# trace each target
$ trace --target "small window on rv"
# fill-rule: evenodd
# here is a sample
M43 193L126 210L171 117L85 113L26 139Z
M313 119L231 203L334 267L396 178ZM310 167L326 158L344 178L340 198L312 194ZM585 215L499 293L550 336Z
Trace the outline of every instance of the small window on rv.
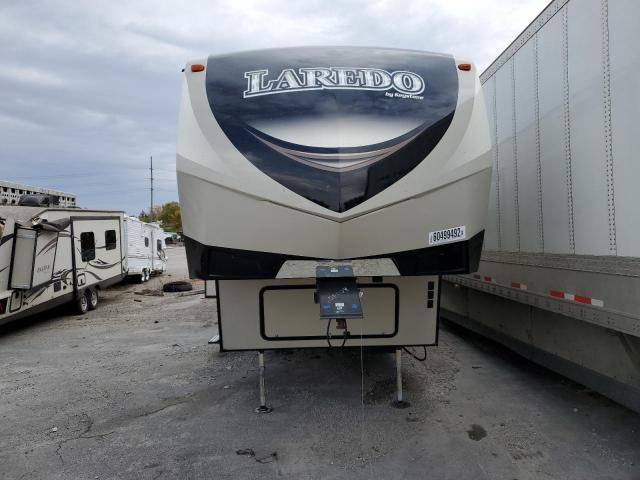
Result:
M149 238L147 237L145 237L145 247L148 247L149 245Z
M95 259L95 238L93 232L84 232L80 234L81 254L82 261L86 262Z
M163 250L162 241L163 240L159 239L157 241L157 251L161 251Z
M116 235L116 231L114 230L107 230L105 233L105 249L108 250L112 250L116 248L117 242Z

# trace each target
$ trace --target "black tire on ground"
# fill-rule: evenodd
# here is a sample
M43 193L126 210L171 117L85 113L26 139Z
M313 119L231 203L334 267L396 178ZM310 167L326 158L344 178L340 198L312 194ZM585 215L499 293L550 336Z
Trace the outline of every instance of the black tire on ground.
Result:
M191 283L186 281L175 281L173 282L168 282L163 285L163 291L171 293L178 292L183 292L190 291L194 288Z
M146 276L144 271L144 269L138 277L137 280L138 283L144 283L146 278Z
M89 303L89 309L94 311L97 307L99 299L99 297L97 289L90 289L87 291L87 295Z
M82 291L84 292L80 292L78 297L75 301L75 309L76 313L81 315L87 313L89 309L89 299L86 291Z

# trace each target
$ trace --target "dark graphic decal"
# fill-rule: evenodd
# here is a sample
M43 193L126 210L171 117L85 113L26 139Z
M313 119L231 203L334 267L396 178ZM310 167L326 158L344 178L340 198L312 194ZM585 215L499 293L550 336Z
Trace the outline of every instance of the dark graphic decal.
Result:
M54 282L49 281L46 285L42 287L34 293L35 292L29 292L23 296L23 305L26 306L31 304L46 291L49 285L53 283Z
M85 270L84 274L89 274L93 276L96 279L100 281L104 280L103 279L95 273L91 271L87 270Z
M41 255L43 252L45 253L49 251L55 247L58 241L58 238L53 239L43 246L37 254L37 256Z
M259 169L294 192L331 210L342 212L354 207L392 185L423 161L440 140L450 125L457 101L458 84L455 64L452 56L410 51L344 47L324 48L288 48L209 57L206 82L209 105L220 127L238 150Z
M101 259L96 259L98 260L91 261L87 264L90 266L94 268L101 269L107 269L112 268L120 264L120 261L113 263L109 264Z
M5 235L1 238L0 239L0 245L1 245L13 239L14 238L14 234L13 233Z

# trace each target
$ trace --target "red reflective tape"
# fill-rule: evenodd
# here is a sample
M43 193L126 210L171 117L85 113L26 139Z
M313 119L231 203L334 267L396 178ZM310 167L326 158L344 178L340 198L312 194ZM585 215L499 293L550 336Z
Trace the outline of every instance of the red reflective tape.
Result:
M551 290L549 293L549 295L553 297L560 298L564 299L564 293L560 291Z
M518 282L511 282L511 287L514 288L520 289L521 288L521 284Z
M591 298L583 296L577 295L575 295L574 300L577 302L587 304L591 304Z
M485 275L484 280L488 282L492 282L492 278L487 276L486 277Z

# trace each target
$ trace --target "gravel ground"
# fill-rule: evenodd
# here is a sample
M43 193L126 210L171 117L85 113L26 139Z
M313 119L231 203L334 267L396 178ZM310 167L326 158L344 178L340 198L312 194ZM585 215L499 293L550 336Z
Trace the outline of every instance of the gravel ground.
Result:
M145 289L158 290L162 282L187 276L183 249L170 249L169 274L142 285L121 285L106 291L97 310L81 317L57 310L0 330L0 479L105 479L234 478L467 479L640 479L640 416L576 384L514 356L494 344L444 324L438 347L429 349L427 362L420 363L405 355L404 378L410 408L399 410L390 406L394 391L394 356L327 349L266 353L268 398L275 411L265 416L253 413L258 401L256 356L253 352L221 353L206 341L217 332L214 300L195 295L166 294L162 296L136 295Z

